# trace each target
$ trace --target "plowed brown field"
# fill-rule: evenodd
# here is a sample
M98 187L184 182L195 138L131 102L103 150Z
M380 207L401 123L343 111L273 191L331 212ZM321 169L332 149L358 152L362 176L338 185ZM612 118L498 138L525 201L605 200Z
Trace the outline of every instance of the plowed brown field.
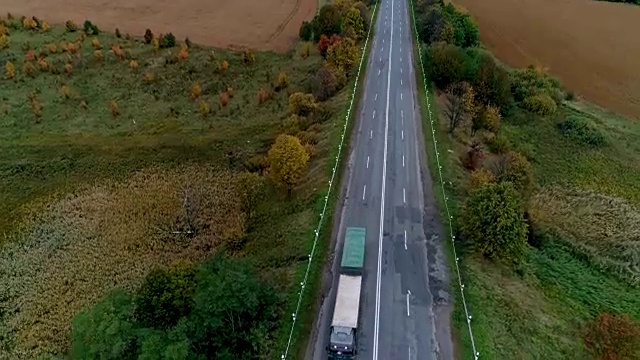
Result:
M532 64L548 67L550 72L560 78L565 86L579 95L603 107L640 119L640 21L640 6L589 0L454 0L455 4L464 6L479 24L482 42L501 60L514 67L523 67Z
M150 28L155 34L171 32L181 41L187 36L194 42L221 47L236 46L267 50L286 51L296 40L301 22L313 18L318 0L148 0L22 0L0 0L0 8L4 12L10 12L15 15L36 16L46 19L50 22L62 23L69 19L81 25L87 18L105 30L114 31L117 26L123 34L128 32L142 37L146 28Z

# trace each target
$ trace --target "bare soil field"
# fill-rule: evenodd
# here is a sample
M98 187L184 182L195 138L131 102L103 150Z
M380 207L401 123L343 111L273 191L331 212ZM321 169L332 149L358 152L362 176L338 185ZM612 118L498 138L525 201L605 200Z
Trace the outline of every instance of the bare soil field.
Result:
M35 16L43 18L53 23L62 23L69 19L81 25L88 18L102 29L113 32L118 27L122 33L142 36L146 28L150 28L155 34L171 32L181 41L187 36L195 43L220 47L248 47L261 50L273 50L281 52L288 50L295 42L301 22L312 18L316 10L317 0L236 0L232 1L220 0L183 0L179 1L165 0L114 0L110 1L98 0L25 0L21 1L7 0L0 0L0 8L15 15Z
M640 42L637 37L640 32L640 7L634 5L586 0L454 0L455 4L465 7L479 25L482 42L502 61L514 67L523 67L534 64L546 67L569 89L588 100L622 114L640 119L640 72L637 67L640 56Z

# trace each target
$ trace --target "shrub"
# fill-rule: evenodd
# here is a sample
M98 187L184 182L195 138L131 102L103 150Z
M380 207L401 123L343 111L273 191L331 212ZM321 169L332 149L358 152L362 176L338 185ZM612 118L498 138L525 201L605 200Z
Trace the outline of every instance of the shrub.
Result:
M510 73L511 81L511 89L513 96L516 101L523 101L528 97L542 94L546 94L552 99L557 96L556 94L561 91L559 82L547 74L545 70L538 67L529 66L527 69L515 70Z
M168 34L164 34L160 40L160 48L171 48L175 46L176 42L175 36L171 33L166 33Z
M277 84L275 90L275 91L279 91L284 89L287 88L289 80L288 81L288 76L285 71L281 71L278 76Z
M492 153L499 154L505 154L511 150L511 144L508 138L501 134L491 136L486 136L485 142L488 148Z
M305 42L301 48L300 51L300 55L302 59L305 59L309 57L311 49L312 46L310 42Z
M151 42L152 46L155 51L158 51L160 48L160 44L159 39L155 38L153 38Z
M260 88L258 92L258 104L261 104L268 100L268 95L266 91L262 88Z
M132 71L136 71L138 69L139 65L137 61L135 60L131 60L129 64L129 66Z
M320 101L324 101L330 98L336 94L339 86L338 81L335 70L331 66L325 65L319 69L315 75L312 80L312 87L313 95Z
M25 18L23 21L23 28L26 30L34 30L37 28L37 24L35 20L31 18Z
M114 34L115 32L115 36L118 38L121 38L122 36L120 31L119 28L116 28Z
M191 92L190 93L191 99L195 100L196 99L200 97L201 93L201 88L199 84L198 83L194 83L191 88Z
M606 145L606 138L598 129L594 123L582 117L574 116L568 116L566 119L559 123L559 128L562 134L568 138L573 140L581 144L596 148Z
M120 114L116 100L111 100L109 103L109 108L111 115L115 118L119 116Z
M292 94L289 98L289 109L291 113L301 116L307 116L315 110L316 106L313 95L311 94L306 94L299 92L297 92Z
M430 46L428 53L429 64L426 70L432 80L438 88L443 89L450 84L464 80L467 57L463 50L455 46L442 43L438 43Z
M483 186L488 184L495 183L496 179L493 173L483 169L478 169L471 172L469 179L469 183L468 187L470 190L474 190L478 189Z
M50 26L48 22L46 21L42 21L40 28L42 32L49 32L50 30Z
M206 101L202 100L199 103L199 112L202 117L206 117L210 112L210 107L208 103Z
M103 59L104 58L102 50L95 50L94 53L94 58L97 62L101 62Z
M313 33L313 26L310 22L304 21L303 21L301 26L299 30L299 37L304 41L309 41L312 39Z
M583 337L586 349L593 357L600 360L633 359L637 359L640 354L640 325L626 314L620 315L614 315L607 313L602 313L587 325Z
M519 197L512 184L508 183L487 184L472 192L463 208L463 215L460 219L461 223L461 229L466 238L477 252L491 259L504 260L511 262L519 262L525 254L527 236L527 226L525 222Z
M9 36L10 34L10 32L3 22L0 19L0 35L5 35Z
M31 50L28 50L25 56L25 61L30 62L35 60L36 56L35 51Z
M168 270L154 270L146 276L143 283L137 292L135 302L135 319L146 327L151 327L157 329L166 329L175 325L183 317L187 315L191 312L193 305L193 298L196 286L195 279L196 274L194 268L190 266L182 264Z
M85 20L84 24L83 25L83 30L86 35L98 35L100 32L99 28L89 20Z
M155 76L153 72L149 71L146 71L144 77L144 82L148 84L150 84L154 82L155 78Z
M187 48L192 48L193 44L189 38L187 37L185 37L184 43Z
M270 149L268 153L269 169L269 173L275 182L287 188L290 194L294 186L298 184L306 172L307 164L309 160L309 156L297 137L286 135L279 135Z
M116 43L111 46L111 52L116 58L121 60L124 58L124 54L119 44Z
M557 108L556 102L549 95L545 94L539 94L530 96L524 99L522 103L523 108L541 116L547 116L552 115L556 112Z
M248 65L250 65L254 64L255 60L255 54L252 49L247 49L243 51L242 56L243 62Z
M144 35L144 40L146 44L150 44L154 38L154 36L151 30L150 29L146 29Z
M12 62L8 61L5 64L5 77L8 79L13 79L15 76L15 68Z
M472 131L474 133L479 130L483 129L492 132L496 133L500 128L501 123L501 119L500 110L495 106L490 105L482 107L478 112L476 116L473 118Z
M57 53L58 49L57 45L54 43L52 43L47 45L47 49L50 54L54 54Z
M70 64L68 63L64 65L64 69L65 73L70 74L73 72L73 66Z
M96 50L101 50L102 48L102 46L98 38L94 38L91 40L91 44L95 51Z
M326 58L327 52L328 49L330 45L330 41L328 37L325 34L321 35L318 44L318 49L322 57Z
M469 170L473 171L480 167L483 161L485 155L483 150L481 144L475 141L467 150L463 156L462 161L464 167Z
M183 45L177 54L177 59L180 61L185 61L188 59L189 55L188 47L185 45L184 47Z
M526 199L528 198L532 191L534 183L533 173L533 169L530 163L522 154L512 151L494 158L489 165L489 169L495 176L498 182L510 182L516 191L517 191Z
M228 104L229 100L229 95L225 92L221 92L219 96L220 105L221 107L225 107Z
M10 39L6 34L2 34L1 36L0 34L0 49L5 49L9 47L10 45Z
M218 69L221 72L226 72L228 70L229 66L229 64L227 60L224 60L219 64Z
M40 70L40 71L45 72L49 70L49 65L44 57L42 57L38 59L37 63Z
M36 69L32 62L25 62L25 63L23 67L23 73L28 76L31 77L35 77L36 73Z
M226 92L230 98L233 98L234 94L234 90L231 86L227 87Z
M60 93L64 99L69 99L70 97L70 93L71 93L70 89L68 85L62 85L60 89Z

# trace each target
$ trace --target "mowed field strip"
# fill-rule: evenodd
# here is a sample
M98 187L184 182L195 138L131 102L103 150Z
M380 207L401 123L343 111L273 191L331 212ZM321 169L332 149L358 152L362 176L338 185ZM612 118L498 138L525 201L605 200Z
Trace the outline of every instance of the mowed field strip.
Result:
M547 67L552 74L558 77L567 88L590 101L625 115L640 119L640 72L637 67L640 56L640 42L636 36L640 31L640 7L634 5L586 0L454 0L455 4L464 6L478 23L481 30L481 41L502 61L513 67L525 67L531 64Z
M288 50L298 38L299 27L302 21L311 19L315 13L318 2L314 0L237 0L233 1L217 0L202 1L194 0L171 1L167 0L116 0L107 2L99 0L53 0L49 1L29 0L20 1L0 0L0 8L17 16L35 16L45 18L50 22L63 23L68 19L82 24L87 18L106 31L113 31L117 27L123 33L141 36L148 27L155 33L163 33L172 32L180 41L188 36L192 42L219 47L248 47L260 50L273 50L282 52Z

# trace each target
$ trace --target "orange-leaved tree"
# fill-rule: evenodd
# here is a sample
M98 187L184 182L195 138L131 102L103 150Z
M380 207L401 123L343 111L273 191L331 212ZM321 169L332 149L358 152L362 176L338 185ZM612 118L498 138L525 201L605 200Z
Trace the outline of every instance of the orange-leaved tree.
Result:
M270 149L268 153L269 171L270 175L276 183L287 188L288 194L292 191L293 187L297 185L304 175L307 169L307 164L309 160L309 156L305 149L297 137L284 134L278 136L275 142Z

